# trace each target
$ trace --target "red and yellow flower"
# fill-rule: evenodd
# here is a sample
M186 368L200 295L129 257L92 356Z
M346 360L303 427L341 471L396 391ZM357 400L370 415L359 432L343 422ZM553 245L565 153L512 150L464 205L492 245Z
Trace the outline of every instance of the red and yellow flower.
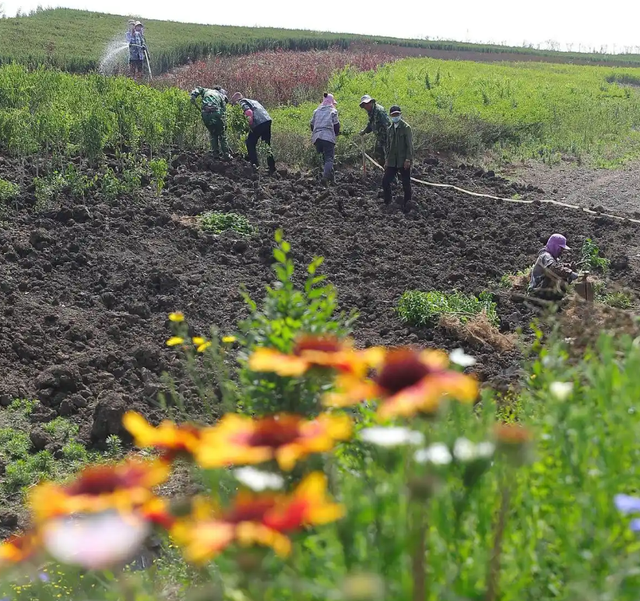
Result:
M15 535L0 544L0 566L8 564L16 564L21 563L30 559L41 549L41 537L34 531L28 531L22 534Z
M66 484L59 484L48 482L37 486L31 493L29 501L35 520L39 522L57 517L80 513L94 513L114 509L127 513L137 509L153 497L152 488L164 482L169 475L170 467L168 463L162 461L146 462L131 460L119 464L90 466L81 471L76 479Z
M354 373L364 373L366 365L359 353L352 348L351 342L341 341L337 338L332 336L323 336L303 335L297 339L292 354L286 354L272 348L258 348L249 359L249 368L254 371L263 372L272 372L285 377L296 377L302 375L312 368L332 368L342 372Z
M159 426L155 427L148 423L143 416L135 412L127 412L123 418L123 425L134 438L135 443L139 448L152 447L160 450L165 458L171 460L177 455L182 454L193 455L200 441L202 431L195 426L189 424L177 425L169 421L163 421Z
M203 562L218 554L234 542L242 546L260 545L270 547L281 556L287 556L291 549L291 542L286 534L310 526L326 524L341 518L344 514L344 507L329 501L326 490L326 477L317 471L306 477L292 494L239 492L230 508L220 511L212 510L208 517L203 517L202 512L185 520L178 521L171 532L176 541L184 547L187 559L194 562Z
M201 442L195 455L197 461L203 468L215 468L236 465L258 464L275 459L283 470L291 470L297 461L312 454L330 451L338 441L346 440L351 436L352 424L348 416L323 414L310 421L299 415L282 413L256 420L237 414L227 414L213 427L203 431Z
M418 351L409 348L389 349L371 349L368 355L368 363L377 370L372 380L364 380L347 374L339 376L336 381L337 391L325 396L325 405L342 407L356 404L364 400L379 399L381 403L378 412L380 418L384 419L400 416L406 417L419 413L433 414L437 411L443 398L448 396L463 402L473 402L477 396L478 386L474 378L449 369L449 360L446 354L440 351Z

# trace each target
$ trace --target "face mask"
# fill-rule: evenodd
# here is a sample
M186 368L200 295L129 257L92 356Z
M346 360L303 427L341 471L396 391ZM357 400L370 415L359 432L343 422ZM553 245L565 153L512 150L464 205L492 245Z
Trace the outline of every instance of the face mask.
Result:
M392 115L391 120L393 123L397 123L400 122L401 118L401 116L393 116Z

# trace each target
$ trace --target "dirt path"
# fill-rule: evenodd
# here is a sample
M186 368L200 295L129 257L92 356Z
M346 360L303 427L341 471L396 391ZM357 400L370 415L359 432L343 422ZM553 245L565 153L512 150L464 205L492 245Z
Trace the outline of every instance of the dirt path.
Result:
M607 211L614 214L627 215L640 218L640 162L636 162L622 170L592 169L561 166L552 168L540 165L513 168L505 170L504 174L527 184L533 184L545 190L547 197L590 208L602 207Z

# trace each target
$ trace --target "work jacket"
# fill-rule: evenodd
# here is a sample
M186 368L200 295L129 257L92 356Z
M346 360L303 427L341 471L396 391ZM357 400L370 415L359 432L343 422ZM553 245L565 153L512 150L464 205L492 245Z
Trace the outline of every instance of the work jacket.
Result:
M403 168L406 160L413 161L413 147L411 127L402 119L397 125L392 123L387 131L386 162L387 166L397 168Z

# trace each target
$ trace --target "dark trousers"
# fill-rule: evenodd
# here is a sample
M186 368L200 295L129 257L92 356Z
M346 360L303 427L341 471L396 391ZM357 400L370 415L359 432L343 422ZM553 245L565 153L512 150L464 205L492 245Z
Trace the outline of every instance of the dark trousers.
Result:
M318 153L322 155L324 167L323 168L323 177L328 180L333 179L333 174L335 151L335 143L321 139L315 141L315 147Z
M383 178L382 183L384 199L385 203L390 203L392 199L391 185L395 178L399 175L401 179L404 193L404 202L405 206L412 198L411 180L410 181L411 173L410 169L405 169L401 167L386 167Z
M261 138L268 147L268 151L267 162L270 170L275 170L275 162L271 148L271 121L268 121L257 126L251 130L246 140L246 144L249 160L253 165L258 166L257 144Z

